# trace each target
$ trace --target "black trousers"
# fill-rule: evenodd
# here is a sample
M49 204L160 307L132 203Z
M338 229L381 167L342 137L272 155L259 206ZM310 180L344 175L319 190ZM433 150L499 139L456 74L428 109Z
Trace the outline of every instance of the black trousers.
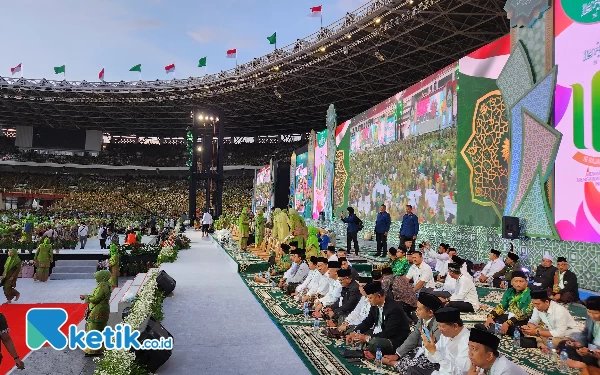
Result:
M452 301L448 303L447 307L452 307L457 309L462 313L470 313L474 312L474 309L472 304L467 302L461 301Z
M412 244L411 248L407 250L412 250L414 253L415 249L415 246L416 242L412 237L401 235L400 238L400 245L403 245L405 241L409 240L413 241Z
M101 237L100 241L100 245L101 249L106 249L106 241L105 237L103 240Z
M354 251L355 255L358 255L359 251L358 239L357 234L358 236L358 232L347 232L347 253L351 253L351 244L353 241L354 245Z
M385 233L375 232L376 237L376 241L377 245L376 256L383 256L387 255L387 236L383 234Z
M529 320L523 320L521 321L517 321L515 325L509 327L507 331L506 336L511 337L513 337L515 328L520 326L527 325L528 321ZM494 333L495 329L495 327L492 323L489 328L486 328L484 324L476 324L475 327L476 328L484 330L488 330L490 332ZM499 316L494 320L500 324L504 324L508 319L508 314L504 314Z

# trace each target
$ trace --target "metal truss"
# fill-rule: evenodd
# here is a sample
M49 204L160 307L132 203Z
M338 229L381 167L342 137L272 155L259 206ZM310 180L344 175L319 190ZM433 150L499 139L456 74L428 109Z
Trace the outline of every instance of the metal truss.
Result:
M411 5L409 0L373 0L355 12L307 37L234 69L209 76L184 80L138 82L96 83L0 78L0 125L5 128L27 125L80 129L99 129L114 135L127 135L168 137L181 136L190 124L189 114L194 108L223 110L227 136L240 137L282 134L305 134L311 130L324 128L327 108L330 103L335 103L339 121L344 121L423 79L489 42L509 33L509 22L503 9L505 0L415 0Z

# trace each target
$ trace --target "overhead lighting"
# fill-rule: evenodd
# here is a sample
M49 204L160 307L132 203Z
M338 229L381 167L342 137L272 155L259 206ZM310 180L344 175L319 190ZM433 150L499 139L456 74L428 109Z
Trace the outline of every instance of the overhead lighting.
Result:
M199 121L200 119L202 121L204 118L203 114L202 116L201 114L199 117Z
M413 5L414 1L415 0L408 0L408 4L411 5Z
M215 120L217 122L219 122L219 118L217 116Z
M324 46L323 46L319 48L320 53L321 52L325 52L326 51L326 47Z
M376 17L378 18L375 18L375 24L379 24L381 22L381 18L380 17Z
M276 87L274 90L274 95L279 99L283 98L282 97L282 96L278 91Z
M375 56L378 60L382 62L385 61L385 56L378 50L377 50L374 55L375 55Z
M202 147L200 146L198 146L197 149L198 152L202 152Z
M351 39L352 37L352 35L351 34L347 34L346 37L347 39Z
M211 115L210 120L213 121L214 119L213 115L212 117Z
M275 71L279 71L280 67L279 69L279 66L274 66L273 69Z

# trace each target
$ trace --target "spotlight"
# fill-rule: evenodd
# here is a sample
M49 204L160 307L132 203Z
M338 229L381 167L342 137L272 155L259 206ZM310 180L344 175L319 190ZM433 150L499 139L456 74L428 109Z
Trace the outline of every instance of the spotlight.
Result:
M324 46L323 46L319 48L320 53L321 52L325 52L326 51L326 47Z
M276 87L274 90L274 95L279 99L283 98L282 97L282 96L278 91Z
M211 116L210 119L212 122L214 120L213 116Z
M411 5L413 5L414 1L415 0L408 0L408 4Z
M375 55L375 56L378 60L382 62L385 61L385 56L378 50L377 50L374 55Z
M217 116L216 118L216 122L219 122L219 118Z
M279 66L274 66L273 69L275 71L279 71L280 67L279 69Z
M200 146L198 146L197 149L198 152L202 152L202 147Z
M346 37L347 39L351 39L352 38L351 34L347 34Z
M375 18L375 24L379 24L381 22L381 18L380 17L376 17L378 18Z
M204 119L203 115L200 115L199 118L199 120L203 120Z

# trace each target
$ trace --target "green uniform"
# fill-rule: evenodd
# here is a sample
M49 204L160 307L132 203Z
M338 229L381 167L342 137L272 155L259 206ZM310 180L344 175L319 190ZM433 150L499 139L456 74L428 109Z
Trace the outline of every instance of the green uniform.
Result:
M86 332L96 330L101 332L107 325L110 312L110 306L109 302L111 295L111 288L109 282L111 276L110 271L102 270L97 272L93 275L98 284L92 293L85 298L85 300L88 304L88 308L86 312ZM99 354L103 352L104 348L97 350L85 349L86 354Z
M43 243L39 245L34 257L34 260L36 264L36 271L34 279L43 282L47 281L49 276L49 269L53 259L52 244L51 246L50 241L47 237L43 242Z
M21 270L21 260L17 253L17 249L11 249L8 253L9 256L7 258L4 266L3 279L3 288L5 296L8 301L12 301L13 298L19 295L19 293L16 289L16 281Z

